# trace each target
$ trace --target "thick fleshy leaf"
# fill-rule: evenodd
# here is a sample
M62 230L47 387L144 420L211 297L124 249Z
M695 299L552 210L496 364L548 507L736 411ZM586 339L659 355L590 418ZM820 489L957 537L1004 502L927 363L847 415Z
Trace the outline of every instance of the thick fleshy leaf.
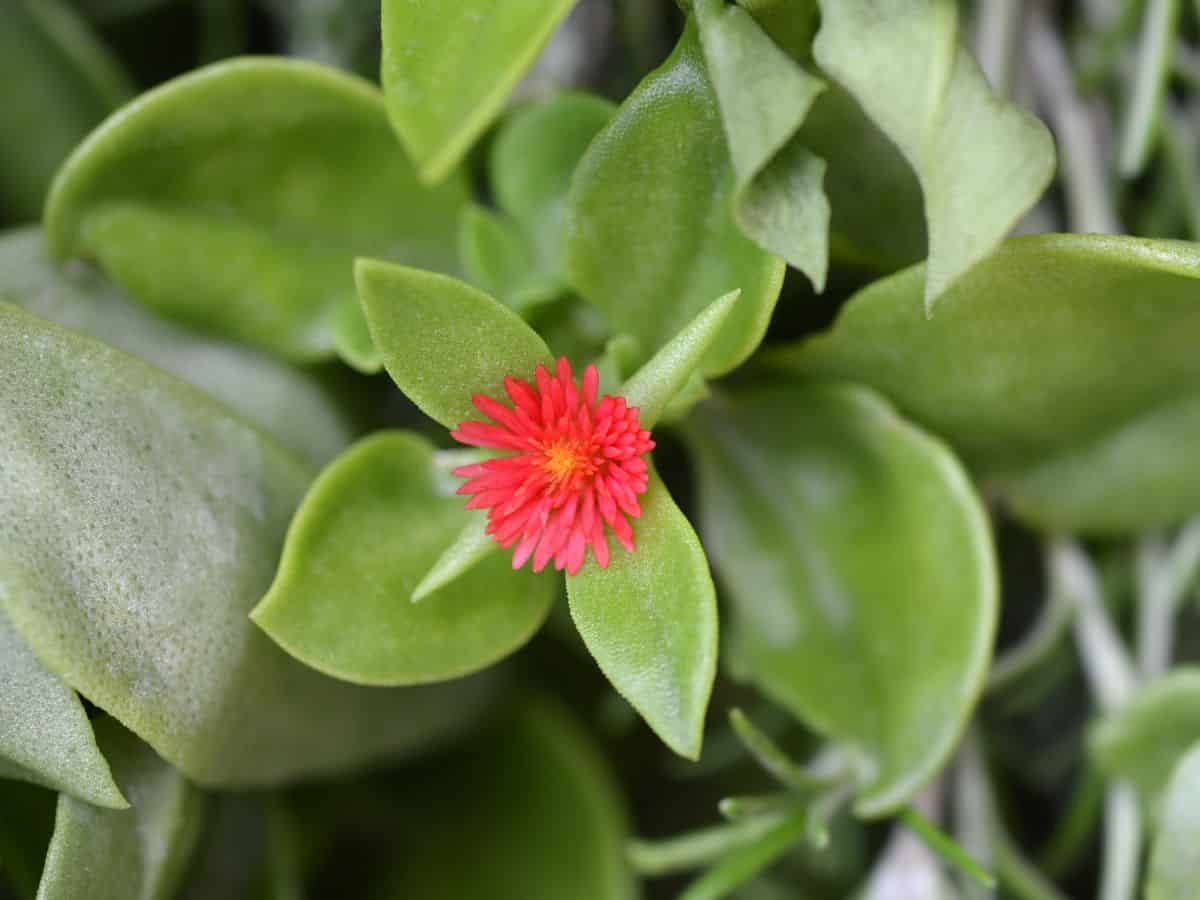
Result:
M307 470L199 391L127 355L0 302L0 463L5 473L5 490L0 493L0 606L40 660L74 689L125 723L164 757L201 784L236 786L274 783L307 774L336 771L422 746L470 724L471 716L491 699L487 681L416 690L384 691L350 687L320 675L281 652L246 616L270 583L287 523L310 478Z
M653 353L697 315L712 299L739 288L743 292L737 308L706 357L702 374L717 375L731 370L755 350L765 331L781 287L785 264L744 237L733 220L731 204L734 176L712 86L708 79L695 27L690 24L671 57L640 84L592 143L576 171L569 196L565 227L568 276L573 286L605 314L612 329L638 338L647 354Z
M628 827L617 786L598 750L565 711L541 699L525 705L468 748L424 769L412 772L395 804L406 819L396 839L405 849L382 897L392 900L439 897L478 900L562 900L571 896L591 900L632 900L639 894L623 857ZM469 848L469 861L464 861L463 848Z
M855 804L859 814L873 818L901 807L942 767L955 745L981 689L990 658L997 614L995 560L986 515L961 465L941 444L903 421L877 395L856 386L791 384L743 391L707 407L685 434L699 462L702 533L733 599L732 648L740 673L816 730L855 749L866 761Z
M450 172L501 109L510 91L574 4L574 0L382 0L383 59L381 76L390 120L426 182L438 182Z
M590 557L578 574L566 577L571 615L586 646L612 685L641 715L654 732L675 752L692 760L700 757L705 715L715 675L718 635L715 592L704 552L692 528L657 475L652 471L648 490L641 498L642 516L633 522L636 549L631 553L614 546L608 568L602 568Z
M39 663L0 610L0 777L20 779L45 786L101 807L124 808L127 804L115 784L107 763L97 747L87 715L75 693Z
M94 271L76 263L57 267L46 258L39 229L23 229L0 237L0 298L76 331L80 331L141 358L201 388L316 465L334 457L351 439L351 428L330 394L315 378L252 349L201 337L150 313L130 301Z
M737 304L741 292L736 290L712 302L684 329L662 348L626 382L621 391L628 404L639 409L639 421L643 428L651 429L673 400L694 376L706 352Z
M1165 791L1161 820L1151 851L1145 896L1146 900L1193 900L1200 881L1200 811L1200 742L1188 751L1175 768Z
M734 199L735 216L743 231L761 247L780 256L805 273L819 291L824 285L828 260L829 205L822 186L826 165L801 142L792 140L824 85L781 50L745 10L737 6L727 6L724 0L697 0L695 8L707 69L714 87L737 182Z
M1156 812L1173 771L1190 748L1200 741L1200 667L1179 667L1167 675L1140 688L1127 704L1093 726L1088 736L1089 752L1096 763L1110 778L1126 778L1133 783L1147 807Z
M1035 117L996 98L975 61L957 42L957 14L954 0L821 0L822 22L813 49L821 68L845 87L909 160L923 187L929 242L929 276L924 290L927 309L964 273L991 252L1046 189L1056 167L1054 145L1048 131Z
M0 848L0 896L6 886L20 900L34 900L53 827L57 795L49 790L19 781L0 780Z
M517 112L499 131L489 157L490 183L499 206L521 226L535 251L538 268L546 277L564 278L563 241L563 223L571 177L592 140L613 117L616 107L607 100L587 94L566 92Z
M379 365L340 316L355 315L352 261L356 255L371 255L444 271L455 270L457 215L468 194L463 177L455 176L434 191L421 186L390 131L379 92L370 83L319 65L280 58L246 58L212 65L167 82L104 123L71 156L55 181L45 215L49 245L53 255L93 257L133 296L166 316L258 345L293 360L308 361L340 353L364 371Z
M406 396L429 416L449 429L480 415L471 400L475 394L504 397L504 377L533 378L537 364L554 362L544 342L518 315L486 294L452 277L372 260L358 260L355 270L359 293L375 343L381 351L387 371Z
M538 276L533 249L520 227L511 219L483 207L472 204L464 208L460 220L459 243L462 265L468 279L518 313L525 313L527 309L555 296L558 290L552 282L548 284Z
M326 469L310 489L289 530L278 575L252 617L277 643L308 665L339 678L363 684L396 685L441 681L482 669L522 646L543 623L555 595L554 580L525 571L513 572L507 554L492 554L418 603L411 602L415 588L473 518L484 519L483 512L465 510L463 498L439 483L432 445L415 434L393 431L374 434L355 445Z
M60 795L55 824L38 893L38 900L170 900L177 892L202 830L205 809L204 796L142 741L108 717L96 723L97 737L111 762L118 784L129 799L131 808L123 810L102 810L76 799Z
M412 592L412 602L419 602L472 569L482 560L500 549L500 545L487 532L487 519L483 516L474 516L467 523L448 547L444 550Z
M0 118L0 205L10 217L25 221L36 220L56 169L80 140L131 93L131 86L113 59L66 3L55 0L9 0L3 7L3 25L0 29L0 79L5 84L4 113Z
M869 286L850 300L831 331L773 355L773 362L806 374L865 382L886 394L909 416L956 446L972 466L1001 492L1025 521L1050 531L1118 533L1165 524L1200 511L1200 456L1189 451L1200 438L1200 261L1196 244L1094 235L1041 235L1010 240L947 291L933 320L926 320L922 309L923 267L915 267Z

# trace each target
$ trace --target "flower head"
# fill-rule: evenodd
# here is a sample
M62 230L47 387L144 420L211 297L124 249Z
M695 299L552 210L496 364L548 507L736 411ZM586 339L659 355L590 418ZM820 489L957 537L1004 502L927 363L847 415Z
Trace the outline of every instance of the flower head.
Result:
M539 363L535 375L536 386L511 376L504 380L513 407L485 395L475 395L472 402L491 422L467 421L451 434L457 441L479 447L511 451L511 455L457 468L454 474L469 479L457 493L472 495L466 508L490 510L487 532L505 549L514 545L513 568L518 570L532 555L534 571L541 571L553 557L555 568L575 575L582 565L589 545L598 564L605 569L609 562L606 525L628 552L634 549L633 531L627 517L640 518L639 496L647 489L647 463L643 456L656 446L649 433L640 427L637 408L627 406L623 398L607 395L597 400L599 379L595 365L588 365L577 388L569 361L560 357L553 376Z

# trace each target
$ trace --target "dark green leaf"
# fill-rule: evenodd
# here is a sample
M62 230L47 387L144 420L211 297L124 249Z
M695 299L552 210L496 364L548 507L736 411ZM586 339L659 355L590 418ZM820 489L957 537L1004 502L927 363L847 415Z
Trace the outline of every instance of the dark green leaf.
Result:
M867 761L859 776L857 812L873 818L901 807L945 763L979 694L990 657L997 610L995 562L986 515L959 463L942 445L903 421L874 394L856 387L783 385L743 392L706 408L686 434L699 462L701 514L706 545L726 578L734 615L730 636L740 669L761 689L815 729L843 743Z
M77 263L57 268L45 256L39 229L15 231L0 239L0 298L76 331L80 331L141 358L201 388L316 465L335 456L351 439L350 427L327 390L315 378L252 349L200 337L154 315L132 303L95 272Z
M618 790L598 751L565 712L541 700L523 708L467 750L451 756L432 768L413 773L398 804L407 821L395 839L405 852L397 855L397 870L382 897L403 900L440 897L479 900L563 900L570 897L592 900L632 900L638 893L622 856L627 826Z
M649 355L662 346L714 298L741 288L741 301L704 361L703 374L716 375L732 370L754 350L762 338L778 296L785 267L783 261L759 249L741 234L730 212L734 178L713 88L708 79L695 29L690 25L670 58L639 85L589 147L574 176L566 216L566 256L570 283L605 314L613 330L635 336Z
M86 713L74 692L40 664L9 623L6 616L0 611L0 777L21 779L66 793L98 806L120 809L128 805L114 783L108 764L98 749Z
M0 496L0 606L40 660L80 693L125 723L172 763L202 785L270 784L307 774L341 770L402 751L412 751L465 726L491 696L487 681L392 692L355 688L322 676L287 657L246 616L270 583L287 524L309 481L309 471L192 387L110 348L0 302L0 461L6 485Z
M493 554L418 603L411 602L414 590L472 519L484 520L483 512L466 510L454 487L439 485L431 444L412 433L380 432L356 444L325 470L310 489L289 530L278 575L252 617L279 644L308 665L339 678L363 684L398 685L441 681L482 669L522 646L543 623L555 595L555 580L525 571L513 572L508 554Z
M957 43L957 5L949 0L894 0L885 5L865 0L821 0L822 22L813 48L818 64L851 93L906 157L922 183L929 238L929 276L924 289L927 310L963 274L992 251L1045 190L1054 172L1055 150L1049 132L1035 117L996 98L975 61Z
M438 182L451 171L500 110L510 91L574 4L574 0L383 0L382 15L383 52L382 77L389 117L426 182Z
M1102 771L1111 778L1126 778L1134 784L1148 808L1157 812L1163 794L1175 768L1190 748L1200 740L1200 667L1178 667L1167 675L1140 688L1129 702L1094 726L1088 736L1089 753Z
M1200 744L1195 744L1176 766L1166 789L1160 826L1151 851L1145 896L1146 900L1194 900L1196 888L1200 883L1200 808Z
M445 271L455 270L457 215L467 195L464 178L456 176L434 191L421 186L390 131L379 92L366 81L314 64L276 58L247 58L213 65L180 77L152 91L100 127L73 154L56 179L47 207L46 228L53 255L94 257L134 297L169 317L261 346L295 361L311 361L340 352L362 370L378 369L378 361L339 317L354 313L353 257L366 254Z
M566 578L572 617L583 640L607 678L673 751L693 760L700 755L705 715L715 675L718 635L715 593L704 552L693 530L656 474L652 472L648 489L641 499L643 516L634 522L635 552L614 548L609 568L602 569L590 557L578 574Z
M176 894L201 832L205 810L204 797L148 746L109 717L97 722L96 729L100 744L111 761L118 784L129 799L132 808L123 810L99 809L75 798L60 795L55 824L38 893L38 900L169 900Z
M449 429L480 415L471 400L475 394L504 397L504 377L533 378L537 364L554 362L543 340L512 311L482 292L452 277L372 260L358 260L355 271L359 293L375 343L380 349L388 372L404 393L425 413Z
M695 7L707 68L714 87L737 181L734 199L735 216L743 231L761 247L784 258L805 273L819 291L824 287L828 258L829 206L822 187L826 164L798 141L791 141L825 84L796 63L763 32L749 13L722 0L698 0Z
M0 79L5 85L3 114L0 118L0 202L9 214L23 221L35 220L40 216L43 200L56 169L86 133L131 94L131 86L113 59L67 5L57 0L6 0L0 15Z
M907 415L951 441L979 473L1006 495L1022 518L1046 530L1060 532L1120 533L1176 521L1200 509L1200 456L1190 451L1200 438L1200 301L1200 253L1193 244L1095 235L1046 235L1011 240L960 280L944 295L934 320L926 320L922 309L923 268L916 267L874 284L851 298L831 331L775 356L775 362L805 374L861 381L887 394Z

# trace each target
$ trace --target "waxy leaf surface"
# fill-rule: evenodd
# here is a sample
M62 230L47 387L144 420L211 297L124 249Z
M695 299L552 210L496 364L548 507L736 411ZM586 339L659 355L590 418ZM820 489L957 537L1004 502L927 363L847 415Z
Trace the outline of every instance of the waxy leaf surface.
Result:
M1200 439L1200 256L1194 244L1094 235L1042 235L1010 240L948 290L931 321L922 309L924 267L915 267L869 286L851 299L830 331L772 355L774 363L808 375L861 381L888 395L906 415L952 443L983 478L1008 498L1018 516L1044 530L1117 534L1176 521L1200 510L1200 456L1191 451Z
M59 0L8 0L3 7L3 25L0 29L0 79L5 84L4 114L0 119L0 204L8 216L29 222L39 218L46 193L57 168L81 139L132 92L126 77L109 54L69 5Z
M1088 735L1089 752L1102 771L1111 778L1126 778L1134 784L1148 808L1157 813L1165 789L1177 765L1191 747L1200 741L1200 667L1179 667L1162 677L1145 685L1122 707L1096 724Z
M316 465L334 457L351 439L351 428L329 392L313 377L253 349L199 336L151 313L131 301L96 272L76 262L57 267L45 256L40 229L22 229L0 237L0 298L37 315L93 337L132 354L199 387Z
M391 900L431 897L460 897L475 900L561 900L570 896L595 900L632 900L639 894L623 855L628 826L617 785L598 749L564 710L539 699L504 717L503 721L468 748L413 773L396 805L407 818L397 837L407 852L397 855L396 872L382 896ZM463 862L462 847L470 847L470 863Z
M484 519L484 512L465 510L463 497L454 495L457 479L445 477L434 468L434 447L418 435L396 431L377 433L355 445L329 467L313 485L289 531L278 576L252 617L278 643L303 662L336 677L364 684L412 684L444 680L485 668L524 644L544 621L556 592L554 580L525 570L513 572L509 554L492 554L416 604L412 593L473 518Z
M364 342L365 330L352 322L357 313L351 264L357 255L371 255L438 270L454 271L458 211L468 196L464 180L457 175L435 189L423 188L388 127L381 94L366 81L314 64L278 58L244 58L202 68L154 89L105 122L75 151L56 178L44 219L52 254L93 258L130 294L168 317L257 345L297 362L340 355L366 372L378 369L378 356Z
M589 147L574 176L566 214L566 253L568 276L573 287L604 313L613 332L634 335L648 356L670 339L714 298L741 288L741 300L703 362L704 375L719 375L734 368L751 354L763 337L780 290L785 263L759 248L742 234L732 216L731 196L735 180L713 88L709 81L695 28L690 25L669 59L639 85Z
M822 0L822 25L814 43L814 56L824 71L847 89L908 159L923 188L929 240L929 271L924 293L929 310L936 299L973 265L988 255L1039 198L1055 172L1055 145L1044 125L1028 113L995 97L975 60L957 44L957 5L951 0Z
M504 378L510 376L530 381L539 362L552 367L554 361L544 341L510 309L479 290L451 277L373 260L359 260L355 270L359 293L373 337L383 356L385 368L399 387L422 411L449 429L482 415L471 402L474 394L484 394L498 400L505 400Z
M60 796L54 828L38 893L38 900L169 900L176 895L203 826L205 807L203 795L148 746L109 717L96 722L97 736L104 751L111 761L115 778L131 804L129 810L100 809L73 797Z
M692 528L657 475L652 471L647 492L640 497L642 516L632 522L637 549L630 554L611 540L611 562L603 569L590 557L578 574L566 577L571 615L586 646L610 682L641 715L654 732L675 752L692 760L700 755L705 715L715 675L718 638L716 597L705 554Z
M68 794L98 806L122 809L126 804L114 782L108 765L98 748L87 716L76 694L40 663L0 611L0 777L24 780Z
M496 116L514 86L576 0L382 0L383 59L381 76L390 120L426 182L437 182L444 178Z
M942 767L955 745L982 686L990 658L997 611L995 560L986 516L961 465L941 444L903 421L875 394L854 386L793 384L743 391L706 406L686 436L699 461L702 534L734 602L730 637L739 672L816 730L853 748L863 762L855 808L864 816L878 816L902 806Z
M288 522L310 479L308 470L202 393L141 361L0 302L0 461L6 485L0 496L0 607L46 668L129 727L196 783L225 786L270 784L305 775L336 771L416 748L465 726L491 695L486 681L389 692L351 687L320 675L281 652L246 616L270 583Z
M1146 886L1145 900L1193 900L1200 878L1200 808L1200 742L1188 751L1175 768L1166 789L1161 817L1151 851Z

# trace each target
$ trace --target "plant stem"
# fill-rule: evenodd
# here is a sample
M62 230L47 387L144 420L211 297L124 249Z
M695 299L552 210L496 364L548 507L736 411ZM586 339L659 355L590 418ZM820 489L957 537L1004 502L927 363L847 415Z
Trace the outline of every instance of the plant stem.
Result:
M1062 585L1050 576L1047 581L1046 597L1035 624L1018 644L996 659L988 676L987 687L988 692L1001 689L1019 680L1022 676L1035 669L1050 657L1071 626L1076 610L1073 596L1062 589Z
M1129 782L1123 780L1112 783L1106 792L1105 805L1105 828L1103 852L1104 856L1099 895L1099 900L1133 900L1136 894L1142 828L1141 815L1135 790Z
M1158 126L1164 104L1168 75L1171 69L1179 12L1179 0L1151 0L1145 11L1138 49L1137 65L1121 137L1118 170L1125 178L1134 178L1144 169L1158 131Z
M661 841L630 840L626 848L626 855L633 869L642 876L653 877L703 867L732 852L754 843L776 828L785 817L778 815L765 815L758 817L701 829ZM802 824L805 817L800 814L799 819Z
M1138 590L1137 597L1137 656L1138 668L1144 677L1151 678L1164 674L1169 666L1173 636L1174 605L1167 591L1166 572L1168 554L1165 540L1161 534L1154 534L1141 538L1137 544L1136 561Z
M996 880L983 866L954 841L912 807L907 807L899 815L900 821L916 834L927 847L943 859L961 870L979 884L989 889L995 887Z
M760 839L733 852L689 886L678 900L717 900L727 895L771 864L790 849L798 842L806 827L806 819L804 813L798 813L777 824Z
M1164 155L1166 163L1177 188L1182 195L1190 235L1193 240L1200 239L1200 170L1196 163L1197 143L1195 131L1190 118L1196 114L1196 107L1190 104L1187 115L1168 100L1162 132Z
M1096 103L1088 105L1078 96L1065 50L1044 6L1037 3L1031 10L1027 20L1027 48L1039 95L1056 134L1068 210L1068 220L1073 231L1095 233L1122 233L1110 196L1105 158L1108 139L1101 124L1103 111Z
M976 38L976 54L981 67L996 93L1003 97L1011 97L1013 90L1015 59L1018 48L1017 38L1020 30L1023 4L1017 0L980 0Z

